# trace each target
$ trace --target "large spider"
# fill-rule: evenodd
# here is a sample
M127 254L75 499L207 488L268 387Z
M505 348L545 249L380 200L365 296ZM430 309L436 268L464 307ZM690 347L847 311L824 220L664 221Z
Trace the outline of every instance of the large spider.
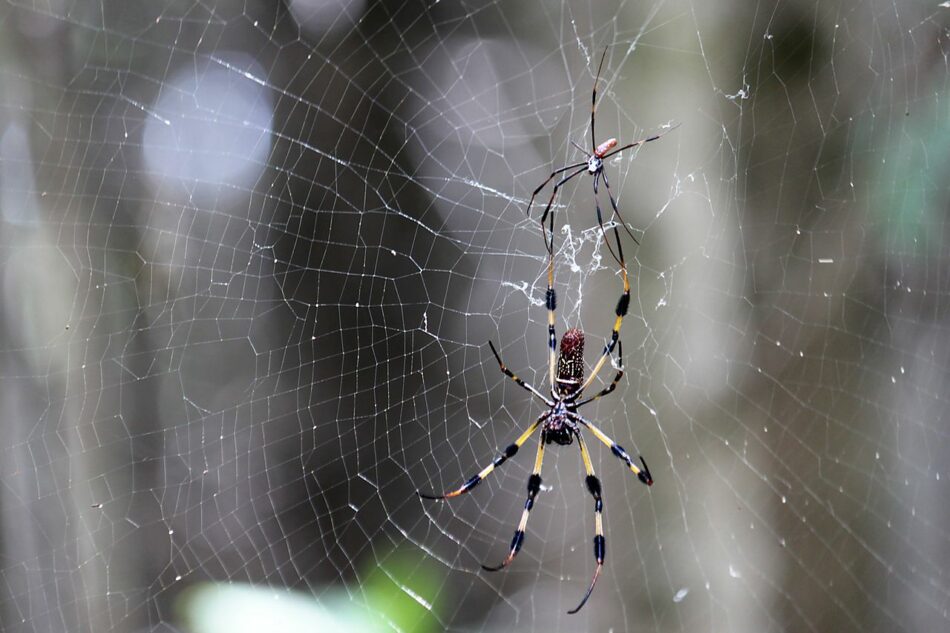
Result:
M545 220L552 211L552 207L558 191L562 186L585 171L593 176L593 187L597 221L606 238L603 220L598 198L600 180L602 180L609 197L613 212L617 217L627 234L639 245L639 242L620 213L616 200L612 194L604 168L605 160L623 151L657 140L677 126L671 126L661 132L615 149L618 144L617 138L610 138L599 144L595 141L595 117L597 102L597 87L608 49L606 47L599 64L592 91L591 120L590 124L591 148L589 152L572 140L572 145L586 155L586 160L554 170L533 192L527 208L528 216L536 197L544 187L561 174L565 172L571 172L556 182L540 219L543 235ZM545 234L545 244L549 252L553 254L554 231L553 233L553 217L550 224L550 242ZM607 240L608 248L616 261L625 269L622 254L615 253Z
M542 393L509 370L490 341L489 345L503 373L544 402L547 408L519 437L496 456L492 462L453 491L439 495L417 492L422 498L439 500L455 497L470 491L496 468L515 455L523 444L541 427L540 437L534 468L527 482L527 498L522 516L505 559L497 566L482 566L486 571L497 571L509 565L522 547L529 514L541 487L541 470L545 444L570 445L576 437L586 472L586 487L594 499L595 524L594 551L596 566L589 588L578 606L567 613L576 614L588 600L603 567L605 551L602 517L603 506L601 484L595 473L581 430L586 429L607 446L646 485L652 485L653 478L644 460L640 456L641 468L634 462L626 451L591 422L578 413L579 408L614 391L623 374L622 361L622 346L619 341L619 330L630 303L630 289L624 274L624 290L616 306L616 320L609 340L589 376L584 380L584 333L576 328L568 329L560 340L560 352L556 355L555 317L556 295L553 286L553 257L549 262L546 302L548 309L550 398L545 397ZM611 383L594 396L580 399L616 346L618 351L619 368Z

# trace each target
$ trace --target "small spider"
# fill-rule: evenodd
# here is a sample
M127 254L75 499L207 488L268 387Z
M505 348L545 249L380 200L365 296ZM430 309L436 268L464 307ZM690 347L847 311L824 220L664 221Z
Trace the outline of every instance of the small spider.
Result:
M672 126L661 132L615 149L618 144L617 138L610 138L599 144L595 141L595 117L597 102L597 87L607 52L605 47L593 85L590 128L591 134L591 153L572 140L572 145L586 155L586 160L554 170L533 192L526 211L529 215L535 199L542 189L563 172L572 172L556 182L540 219L543 234L545 221L550 213L553 216L552 207L557 193L560 188L575 177L585 172L593 176L593 187L597 221L602 231L605 230L598 198L599 184L601 179L607 191L614 214L620 220L620 224L635 243L639 243L620 213L616 200L612 194L604 168L604 161L621 152L659 139L677 126ZM552 217L549 227L551 236L549 241L545 234L545 244L549 252L553 252L554 231ZM622 253L615 253L608 240L607 246L616 261L625 269Z
M497 571L509 565L522 547L529 513L541 488L541 470L545 444L570 445L576 437L586 472L586 487L594 499L595 524L594 551L596 566L589 588L578 606L567 613L576 614L588 600L603 567L605 551L602 517L603 502L601 484L595 473L581 430L586 429L607 446L615 456L623 461L642 483L652 486L653 478L644 460L640 457L641 469L627 452L592 423L577 412L579 408L614 391L623 374L622 361L622 347L618 339L620 325L630 303L630 289L627 283L617 305L614 328L598 362L588 377L584 380L584 333L576 328L568 329L561 339L559 354L555 355L555 321L556 297L553 285L553 258L549 264L548 286L546 297L549 328L549 366L551 397L547 398L537 389L509 371L490 340L489 346L503 373L544 402L547 408L519 437L496 456L492 462L453 491L439 495L417 492L422 498L440 500L456 497L470 491L496 468L515 455L523 444L540 428L540 437L534 468L527 482L527 498L522 516L505 559L497 566L482 566L486 571ZM580 399L610 355L616 344L618 352L618 370L611 383L594 396Z

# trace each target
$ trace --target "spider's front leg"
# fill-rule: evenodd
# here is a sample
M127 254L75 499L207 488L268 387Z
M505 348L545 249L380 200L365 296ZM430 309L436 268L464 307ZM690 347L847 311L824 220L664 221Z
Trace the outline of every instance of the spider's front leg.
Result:
M613 392L622 378L624 374L622 355L622 341L618 340L617 346L618 352L618 366L617 371L611 383L594 396L584 399L576 404L576 408L578 408L607 395Z
M554 403L543 395L534 387L523 380L507 368L491 341L489 341L490 348L495 358L499 365L500 370L517 384L521 387L538 397L549 407L553 407ZM549 293L548 297L550 301L554 297Z

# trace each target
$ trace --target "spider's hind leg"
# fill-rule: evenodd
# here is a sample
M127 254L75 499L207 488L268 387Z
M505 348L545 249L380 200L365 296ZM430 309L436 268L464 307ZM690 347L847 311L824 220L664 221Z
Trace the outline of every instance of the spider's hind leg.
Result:
M528 480L527 489L528 494L521 519L512 539L509 552L505 559L497 566L481 565L487 571L497 571L507 566L511 563L522 547L525 535L525 530L529 515L541 486L541 478L540 474L543 460L544 448L546 441L543 431L540 440L534 468Z
M587 591L578 606L567 613L575 614L585 605L591 594L602 570L605 557L605 541L602 516L603 504L601 484L595 473L586 445L581 434L577 433L578 443L587 475L585 480L588 490L594 499L595 525L595 534L593 542L596 565L591 582Z

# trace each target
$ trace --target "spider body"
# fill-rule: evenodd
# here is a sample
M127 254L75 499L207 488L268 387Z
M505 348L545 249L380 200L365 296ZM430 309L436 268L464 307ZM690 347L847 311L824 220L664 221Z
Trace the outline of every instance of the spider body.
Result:
M595 473L582 431L586 430L610 448L612 454L623 462L646 485L652 485L653 479L643 457L637 465L627 452L578 411L581 407L614 391L623 375L621 345L619 341L620 324L629 306L630 288L624 275L624 291L617 303L614 327L599 360L585 380L584 349L585 337L581 330L573 327L565 332L557 349L555 331L556 296L553 286L553 257L549 262L547 295L548 321L550 398L509 370L490 341L489 345L503 373L543 402L546 409L517 439L498 454L490 463L455 490L438 495L417 492L422 498L444 500L469 492L498 467L517 454L521 446L541 428L534 467L527 484L527 495L522 516L510 544L508 555L498 566L482 566L486 571L496 571L508 566L514 559L524 544L527 521L541 487L541 471L545 445L568 446L577 441L586 473L585 485L594 500L595 530L593 549L596 565L590 585L579 605L568 613L577 613L589 598L603 567L606 550L602 516L603 504L601 484ZM580 399L616 346L621 365L612 381L594 396Z
M554 229L552 216L549 226L550 238L549 242L544 226L549 214L553 216L552 208L559 189L568 182L585 172L592 176L596 218L601 230L606 234L598 197L600 183L602 182L608 194L613 213L618 219L620 224L635 243L639 243L622 217L615 198L612 194L604 168L604 160L621 152L640 146L658 139L674 128L669 126L663 131L617 148L618 141L615 137L598 144L595 139L595 118L597 102L597 87L607 52L605 48L599 64L592 91L590 128L591 142L589 151L572 141L572 144L586 156L583 161L561 167L555 170L533 191L527 209L529 215L536 196L550 183L556 180L547 203L540 219L546 247L553 254ZM608 241L607 246L614 258L624 271L626 267L617 243L617 253Z

